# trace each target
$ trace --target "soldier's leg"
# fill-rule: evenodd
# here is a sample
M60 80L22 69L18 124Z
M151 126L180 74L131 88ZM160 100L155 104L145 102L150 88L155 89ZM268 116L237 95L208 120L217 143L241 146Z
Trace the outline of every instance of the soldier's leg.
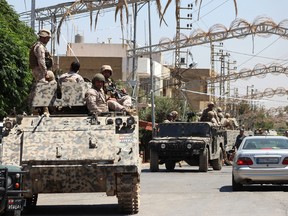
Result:
M127 95L124 96L120 99L117 100L120 104L127 108L131 108L132 106L132 100L131 96Z

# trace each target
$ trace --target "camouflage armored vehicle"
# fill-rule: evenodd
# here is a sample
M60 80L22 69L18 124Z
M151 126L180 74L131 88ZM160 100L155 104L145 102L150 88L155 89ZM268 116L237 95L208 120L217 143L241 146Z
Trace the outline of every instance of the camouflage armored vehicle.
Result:
M138 117L125 115L125 113L108 112L97 115L89 115L84 101L85 92L92 86L89 82L81 83L65 82L58 86L56 82L37 84L33 101L33 107L40 110L48 106L51 114L45 113L41 115L25 116L21 120L15 121L11 116L4 119L5 125L9 125L8 132L3 138L3 148L1 152L1 163L21 166L23 171L29 172L23 179L24 189L30 191L24 195L26 199L26 207L32 207L36 206L38 194L45 193L62 193L105 192L109 196L117 196L119 205L121 211L131 214L137 213L139 208L140 172L141 161L139 155L138 128Z
M214 170L221 170L222 168L223 151L224 143L224 134L222 129L218 126L214 126L209 122L174 122L172 123L163 123L158 125L157 134L149 143L150 153L150 169L153 173L159 170L159 165L164 163L167 170L169 171L173 171L176 163L183 160L188 164L192 166L199 166L199 171L207 173L209 164L213 167Z

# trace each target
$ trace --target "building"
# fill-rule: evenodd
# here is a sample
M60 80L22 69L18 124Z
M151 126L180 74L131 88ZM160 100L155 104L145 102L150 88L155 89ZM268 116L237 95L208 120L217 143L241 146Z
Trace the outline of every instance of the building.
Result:
M66 56L58 56L56 61L63 73L69 71L70 63L76 59L78 59L81 65L79 73L82 76L91 80L96 73L100 72L100 67L104 64L110 64L113 70L113 79L116 81L130 81L132 78L132 58L127 58L127 50L131 48L126 44L98 43L84 43L84 38L79 35L75 35L75 43L69 43L67 46ZM162 64L162 56L160 52L152 55L153 62L154 82L155 96L163 96L172 97L176 95L178 90L175 90L175 79L171 79L170 73L170 69ZM205 82L205 78L210 76L210 69L183 69L182 67L180 72L184 79L186 87L187 90L198 92L207 92L207 83ZM137 68L136 72L140 90L145 97L150 94L151 89L150 62L149 56L142 56L137 58ZM203 95L189 92L187 91L185 94L192 109L197 111L205 108L207 102L211 99L207 95ZM128 82L128 86L132 84ZM139 101L146 103L145 99L144 101Z

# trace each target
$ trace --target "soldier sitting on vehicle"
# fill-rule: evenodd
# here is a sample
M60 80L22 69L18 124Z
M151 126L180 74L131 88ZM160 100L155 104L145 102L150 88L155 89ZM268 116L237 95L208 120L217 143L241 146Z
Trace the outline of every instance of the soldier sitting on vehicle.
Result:
M93 77L92 82L92 88L88 90L85 94L85 99L88 110L92 113L98 114L102 112L109 112L109 108L113 107L114 109L112 110L118 111L125 112L129 114L131 113L123 106L119 104L115 105L114 101L108 100L107 102L104 92L103 88L105 81L105 77L100 73L98 73Z
M61 75L59 78L60 83L69 81L71 82L75 82L79 83L84 82L84 80L82 76L78 74L80 67L80 63L77 61L73 61L70 66L70 71Z
M227 113L226 112L225 117L222 124L223 127L229 130L234 130L238 128L238 123L237 125L236 119L232 118L231 118L229 113Z
M101 74L99 73L95 75L92 80L92 88L88 90L85 94L85 99L88 110L92 113L97 115L102 112L108 112L108 105L104 95L103 86L105 81L105 77Z
M205 121L212 122L214 126L219 126L219 124L216 119L215 117L215 113L213 111L209 111L207 114L207 119L206 117L207 120Z
M163 123L168 123L172 122L173 118L173 117L172 113L168 113L166 116L166 118Z

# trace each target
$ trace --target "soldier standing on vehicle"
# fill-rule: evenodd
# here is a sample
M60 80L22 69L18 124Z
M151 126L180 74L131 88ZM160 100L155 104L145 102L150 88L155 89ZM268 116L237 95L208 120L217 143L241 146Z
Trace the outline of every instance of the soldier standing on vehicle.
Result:
M131 109L132 105L132 100L131 96L128 95L125 89L122 89L120 90L116 88L116 84L115 83L111 77L113 73L113 71L110 65L102 65L101 69L101 73L104 75L105 79L104 91L108 98L107 99L114 102L112 102L112 103L114 107L111 107L111 109L116 110L120 108L118 107L117 109L118 104L122 105L123 106L128 109Z
M212 101L208 103L207 108L203 110L200 120L201 121L210 121L210 119L208 115L209 110L210 111L214 113L214 115L213 115L216 120L216 121L219 126L220 122L218 118L217 113L214 109L215 105Z
M60 83L69 81L71 82L75 82L79 83L84 82L84 80L82 76L78 74L80 67L80 63L77 61L73 61L70 66L70 71L61 75L59 78Z
M41 29L38 34L39 37L36 43L35 42L31 48L30 47L29 58L29 65L32 70L32 73L34 78L36 82L41 82L45 83L47 82L46 78L48 69L52 68L53 62L52 56L51 55L47 49L46 46L49 41L51 37L51 33L50 31L45 29Z
M88 90L85 94L85 99L87 107L90 112L91 113L98 114L102 112L108 112L108 105L106 101L105 96L103 89L105 78L101 73L98 73L93 77L92 82L92 88Z

